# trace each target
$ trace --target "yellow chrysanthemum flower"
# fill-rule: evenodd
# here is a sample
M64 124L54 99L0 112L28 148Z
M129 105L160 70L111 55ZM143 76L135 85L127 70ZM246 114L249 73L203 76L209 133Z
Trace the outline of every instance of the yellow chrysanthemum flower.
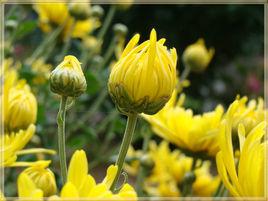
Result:
M17 183L18 187L18 196L20 201L25 201L28 199L35 201L42 201L43 199L43 193L41 189L37 188L37 187L32 180L27 174L23 173L19 175Z
M36 59L38 60L34 61L31 67L32 71L34 74L33 83L37 85L45 84L46 82L49 78L52 66L49 64L44 63L43 59Z
M182 57L185 67L189 67L193 72L201 72L207 68L210 62L211 61L215 51L214 48L210 48L209 50L206 48L205 43L203 39L199 39L196 43L193 44L188 46L185 50Z
M217 106L214 111L208 112L201 115L194 115L191 109L185 109L181 106L183 102L183 99L179 99L176 103L177 92L175 90L173 96L163 109L155 115L142 115L151 125L154 132L161 137L187 151L196 152L207 152L208 155L213 156L217 153L218 149L217 136L219 127L224 110L221 105Z
M156 31L153 29L150 35L150 39L137 46L140 37L138 33L132 38L125 48L120 58L113 68L112 68L108 83L109 92L113 100L121 111L125 113L139 113L154 114L162 108L170 98L173 90L174 90L176 82L176 72L177 56L176 49L172 48L169 52L166 46L164 46L165 39L161 39L157 41Z
M179 187L183 185L185 175L191 170L193 159L189 157L187 157L177 150L171 151L167 141L162 141L158 146L154 141L150 141L149 147L148 154L154 165L153 166L145 180L144 187L145 191L150 195L160 197L176 197L181 196L182 189ZM216 190L218 186L220 181L218 176L212 176L210 172L210 161L205 161L202 166L194 170L195 175L196 179L193 184L193 195L198 196L211 196ZM135 165L131 168L136 168L136 162ZM133 152L132 155L136 155ZM125 169L126 171L129 169ZM138 160L135 161L139 162Z
M84 20L76 20L69 14L67 3L63 2L55 3L44 3L44 1L41 3L35 4L34 7L35 11L38 13L39 17L39 24L42 31L47 32L51 32L53 28L53 26L57 26L64 25L63 32L63 37L65 38L68 34L68 32L72 31L71 36L75 38L82 38L92 32L92 31L100 26L100 22L97 20L92 18L88 18Z
M54 174L48 167L51 161L37 161L36 163L24 170L21 174L27 174L31 179L33 181L37 188L41 189L43 191L43 195L46 197L56 194L57 188Z
M17 85L9 89L5 88L9 91L5 91L4 94L6 101L5 103L4 101L4 107L6 108L4 114L4 123L5 129L11 131L21 129L25 129L31 124L35 123L37 115L37 101L35 97L32 93L29 86L28 86L24 80L20 80Z
M84 198L113 199L119 199L126 198L130 199L137 200L137 195L133 188L128 184L124 184L121 190L117 194L113 194L109 189L113 181L117 171L117 166L112 165L107 169L107 173L105 178L101 183L97 184L95 180L88 172L88 163L86 155L84 151L80 150L81 151L76 151L72 157L71 161L69 165L67 182L62 189L60 197L63 198ZM61 199L57 196L52 196L49 200L58 200Z
M263 197L265 194L265 173L264 169L265 165L265 150L268 146L268 142L262 140L265 133L265 123L264 121L255 126L249 133L246 133L245 127L242 123L238 125L239 148L240 152L239 156L236 156L236 160L234 154L235 151L233 147L232 140L232 129L236 114L240 108L240 104L239 100L237 100L231 104L226 115L225 119L222 123L220 131L220 150L216 158L217 166L219 174L225 186L233 196L243 197Z
M248 102L248 98L245 96L241 98L237 97L238 105L239 105L233 118L233 127L234 131L237 131L238 125L241 123L245 126L246 132L247 133L251 130L257 125L265 119L265 114L267 114L267 112L264 108L264 102L262 98L259 98L258 101L253 99Z
M18 152L22 149L24 148L24 147L30 140L34 134L35 130L35 126L32 124L26 129L28 130L21 130L17 132L14 132L8 133L4 135L0 135L0 152L1 152L0 156L2 156L5 158L2 160L0 160L0 167L5 167L14 165L15 161L16 161Z

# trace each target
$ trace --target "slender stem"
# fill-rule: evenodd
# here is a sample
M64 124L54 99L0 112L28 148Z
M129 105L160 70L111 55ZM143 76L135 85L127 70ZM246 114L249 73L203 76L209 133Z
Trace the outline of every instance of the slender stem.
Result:
M67 180L67 170L66 159L65 140L65 120L66 110L67 98L66 96L62 96L60 106L59 112L57 117L58 129L58 144L60 161L60 165L61 173L63 184L65 184Z
M190 67L189 66L185 66L185 67L181 75L180 79L180 83L182 83L186 78L187 80L188 75L189 77L190 71Z
M47 36L38 47L33 53L27 62L28 65L30 65L43 53L46 48L50 46L51 42L53 42L58 36L61 32L63 28L65 23L62 24L62 25L56 28L53 32L48 34Z
M134 113L133 114L129 114L128 117L127 123L123 139L120 149L117 161L116 162L117 167L118 165L118 170L114 180L110 188L113 193L116 189L116 186L117 184L122 171L123 166L127 152L131 143L132 138L135 128L137 120L138 114Z
M76 20L75 19L72 23L70 28L67 33L66 38L64 42L64 45L60 54L58 57L58 61L61 61L62 59L65 55L69 49L70 48L72 35L76 24Z
M139 196L144 196L143 193L143 185L144 177L145 179L147 172L148 174L148 171L145 166L141 165L139 168L139 169L137 177L136 185L137 193ZM142 153L145 154L147 153L148 148L151 137L151 132L145 132L145 135L143 136L144 140L143 139Z
M110 43L107 49L107 50L104 55L103 60L103 61L99 63L99 64L96 68L98 71L100 68L104 68L104 67L112 56L114 52L114 48L116 44L116 37L114 37Z
M99 40L102 40L106 33L110 24L111 24L113 18L116 10L116 6L115 5L111 5L107 15L101 29L100 30L97 36L98 41Z

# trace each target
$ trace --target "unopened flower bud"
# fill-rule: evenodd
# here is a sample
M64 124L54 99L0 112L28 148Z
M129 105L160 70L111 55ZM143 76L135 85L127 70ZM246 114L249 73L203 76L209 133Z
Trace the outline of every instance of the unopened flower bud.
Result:
M186 174L184 176L184 183L186 184L190 184L194 183L194 182L196 179L195 173L191 171L190 172L186 172Z
M92 17L100 18L104 15L104 11L102 7L98 5L96 5L91 8L91 13Z
M149 40L137 46L139 39L139 34L135 35L126 46L120 58L114 66L111 71L108 83L108 87L110 95L120 111L124 113L137 113L154 114L164 107L166 103L170 98L176 83L176 73L177 55L175 47L169 51L166 46L164 46L165 39L161 39L157 42L156 31L152 29Z
M114 33L119 37L125 37L128 31L127 25L126 27L124 24L118 23L114 25L113 28Z
M208 66L210 62L211 61L215 51L212 47L208 50L205 45L205 43L203 39L199 39L196 43L193 44L188 46L184 52L182 57L184 65L187 67L188 67L194 72L201 72L205 70Z
M50 76L50 85L51 91L60 95L63 96L77 97L81 95L82 93L86 91L87 85L86 80L82 71L80 63L76 57L69 55L70 56L65 56L64 60L53 70Z
M23 174L27 174L32 181L33 181L37 188L41 189L43 191L44 195L44 197L48 197L55 194L57 190L55 178L54 173L48 168L47 168L50 163L50 161L37 161L33 166L29 167L22 172Z
M72 16L77 20L86 20L90 15L90 8L88 3L81 3L73 2L69 4L69 11L71 15Z
M150 170L154 167L154 162L150 156L151 155L146 154L142 156L141 157L140 162L142 166L143 166Z
M31 124L33 124L36 122L37 112L37 101L35 97L32 93L29 86L28 86L24 80L20 81L16 86L11 88L8 93L8 99L6 104L5 105L7 108L4 119L5 125L5 129L12 131L14 130L25 129Z

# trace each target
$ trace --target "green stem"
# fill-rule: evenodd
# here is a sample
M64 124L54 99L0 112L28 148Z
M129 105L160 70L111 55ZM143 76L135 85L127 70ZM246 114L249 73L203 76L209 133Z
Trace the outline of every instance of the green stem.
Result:
M60 54L58 57L58 62L61 61L69 49L71 44L72 33L73 33L76 23L76 21L75 19L72 23L70 28L67 33L65 43L64 41L64 45Z
M110 24L111 24L113 18L116 10L116 6L115 5L111 5L111 6L106 17L101 29L100 30L97 36L98 41L99 40L102 40L106 33Z
M146 176L148 172L148 171L145 166L141 165L138 172L136 184L137 194L142 197L143 195L144 197L143 192L143 183L144 179ZM143 144L142 149L142 153L145 154L147 153L148 148L151 137L151 132L145 132Z
M102 69L107 63L112 56L114 52L114 48L116 44L116 37L114 37L110 43L108 47L106 52L105 53L103 57L103 61L99 63L99 64L96 68L98 71L101 67Z
M67 170L66 159L65 140L65 122L66 110L67 98L69 97L63 96L62 95L59 112L57 117L58 129L58 145L60 161L60 165L61 173L63 184L65 184L67 180Z
M64 22L62 25L56 28L53 32L48 34L47 36L38 47L33 53L27 62L28 65L32 65L33 62L43 53L46 48L50 47L51 43L52 42L56 39L61 32L65 24Z
M126 127L122 143L120 149L117 161L116 162L117 167L118 165L118 170L114 180L110 188L111 190L111 191L115 192L117 183L118 183L119 177L121 174L123 166L127 152L131 143L132 138L135 128L137 120L138 114L134 113L128 115L128 118Z
M181 75L180 79L180 83L182 83L186 78L187 80L188 75L189 77L190 71L190 67L186 66L185 67Z

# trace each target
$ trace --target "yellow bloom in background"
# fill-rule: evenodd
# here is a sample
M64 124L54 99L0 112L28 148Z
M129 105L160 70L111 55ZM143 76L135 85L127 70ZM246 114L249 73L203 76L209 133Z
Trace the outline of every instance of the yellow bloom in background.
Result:
M88 172L88 163L85 152L82 150L76 151L72 157L71 161L69 165L67 182L64 186L61 191L60 198L86 198L109 199L121 199L123 198L137 200L137 195L133 188L128 184L124 184L121 190L117 194L113 194L109 189L113 181L117 171L117 166L112 165L107 169L107 173L105 178L101 183L97 184L95 180ZM49 200L58 200L61 199L57 196L52 196Z
M207 49L205 45L204 39L200 39L195 43L193 44L188 46L183 53L182 57L184 65L189 68L194 72L201 72L205 70L208 66L213 57L213 56L215 52L214 48Z
M24 148L24 147L30 140L34 134L35 130L35 126L32 124L25 130L21 130L17 132L13 132L4 134L5 135L0 135L0 156L2 156L5 158L2 160L0 160L0 167L6 167L14 165L16 161L18 152Z
M1 191L0 189L0 201L6 201L6 200L2 192Z
M31 67L33 74L34 72L35 77L33 79L33 83L37 85L41 85L46 83L46 82L49 78L52 67L52 65L44 63L44 60L42 59L36 59L38 60L34 61Z
M183 97L176 102L177 93L175 90L172 97L163 109L156 114L151 116L147 115L142 116L150 123L153 130L156 134L168 141L176 145L185 150L193 152L206 152L208 155L213 156L217 153L218 149L217 136L218 132L218 128L220 124L222 117L224 111L221 105L217 106L214 111L208 112L201 115L194 115L192 109L186 109L182 107L183 101Z
M180 186L182 186L186 173L190 171L193 162L193 158L187 157L178 150L171 151L167 141L163 141L158 145L152 140L149 145L148 155L153 162L153 168L149 171L149 175L145 178L144 188L147 193L152 196L161 197L176 197L181 196L182 190ZM218 176L213 176L210 172L210 165L211 165L209 161L205 161L202 166L194 170L195 175L196 179L193 184L193 196L212 196L215 191L216 191L219 184L220 180ZM132 155L136 155L133 152ZM136 168L133 165L132 168Z
M266 108L265 110L264 107L264 102L262 98L259 98L258 101L253 99L253 100L248 101L248 98L245 96L241 98L237 97L238 105L238 107L234 115L233 120L233 127L234 131L237 131L238 126L241 122L243 124L245 128L247 133L251 130L257 125L265 119L265 114L267 114Z
M211 163L208 161L202 163L204 164L199 168L195 170L196 179L194 183L193 184L193 193L194 195L204 197L213 196L213 195L216 191L220 183L220 177L218 176L214 176L210 173L210 169Z
M166 46L164 46L165 39L161 39L157 41L156 31L153 29L150 35L150 39L137 46L140 37L137 33L129 42L125 48L120 58L111 71L108 83L109 92L113 100L121 112L128 113L139 113L154 114L162 108L170 98L176 83L176 73L177 55L175 47L169 51Z
M24 170L21 174L27 174L31 179L33 181L37 188L41 189L43 192L44 197L47 197L53 195L57 192L57 188L54 174L48 167L51 161L38 161L33 165Z
M71 16L69 12L67 3L63 2L57 3L44 3L44 1L41 3L35 4L34 7L35 11L38 13L39 19L39 24L42 31L46 32L50 32L53 30L53 26L64 26L63 31L63 37L65 38L68 34L68 32L72 31L71 36L75 38L82 38L92 32L92 31L100 26L100 22L97 20L92 18L88 18L84 20L76 20Z
M235 151L233 147L232 136L232 129L236 114L239 110L240 104L239 100L237 100L231 104L226 115L225 119L222 123L220 131L220 150L216 158L218 172L225 186L233 196L243 197L263 197L265 194L265 148L267 148L268 143L262 140L264 136L265 132L265 126L266 126L264 121L260 123L247 133L243 124L242 123L238 125L238 129L239 145L240 155L235 158L234 153Z
M17 183L18 187L18 196L20 201L26 201L28 198L28 200L39 201L43 200L43 194L42 190L37 187L32 180L27 174L23 173L19 175Z
M28 86L24 80L22 80L15 86L10 88L5 95L6 96L6 102L4 102L5 111L4 116L5 129L9 130L9 131L21 129L26 129L29 125L34 123L36 122L37 112L37 101L35 97L32 93L29 86Z

